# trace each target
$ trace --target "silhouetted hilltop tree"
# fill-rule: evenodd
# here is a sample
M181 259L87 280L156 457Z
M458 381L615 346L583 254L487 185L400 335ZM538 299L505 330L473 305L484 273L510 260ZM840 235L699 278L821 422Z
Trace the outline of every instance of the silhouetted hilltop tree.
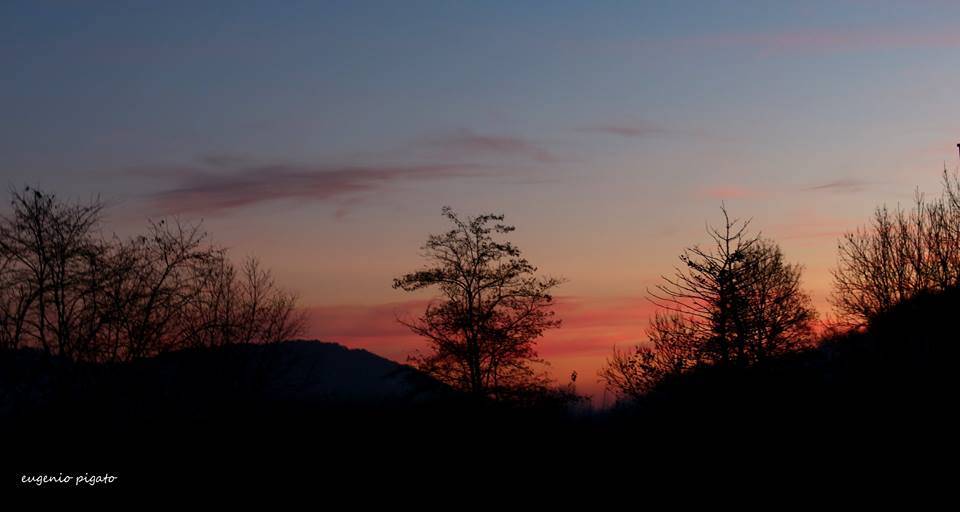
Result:
M780 249L773 241L747 234L749 221L732 220L723 208L724 223L721 228L707 228L713 243L707 248L696 246L686 249L680 258L684 266L678 268L651 292L651 300L662 309L651 321L646 333L652 345L639 345L627 351L615 350L601 374L609 387L622 396L638 397L666 378L699 366L744 367L808 346L812 338L812 323L816 315L809 297L800 288L801 266L786 263Z
M834 290L832 301L844 320L852 325L863 325L872 317L924 290L941 290L960 285L960 185L956 176L952 176L945 171L943 175L943 191L939 198L930 201L918 193L912 208L906 211L899 206L892 210L885 206L877 208L869 224L843 236L839 243L839 264L834 273Z
M812 328L816 315L811 299L801 288L802 265L785 263L781 249L776 243L768 239L759 239L756 245L748 250L743 272L745 285L739 293L745 296L746 315L741 324L746 327L744 336L747 362L752 363L776 357L805 348L811 343L814 334Z
M410 291L431 287L439 289L441 299L431 302L420 319L400 322L429 341L431 352L413 357L412 362L416 367L443 382L476 395L503 398L521 390L538 388L545 382L531 364L540 362L534 345L545 330L561 325L551 308L555 302L550 291L562 281L555 278L537 278L535 266L521 256L521 251L510 242L496 240L495 236L512 232L516 228L502 223L504 216L488 214L462 219L448 207L442 213L455 226L449 232L429 237L422 249L429 263L427 267L395 279L394 288Z
M100 362L132 360L186 347L206 347L237 343L264 343L288 339L299 333L303 322L295 308L295 296L276 287L268 272L249 259L239 271L229 260L224 249L210 245L197 227L162 221L151 223L148 233L125 240L100 235L102 205L97 199L88 204L64 202L52 195L28 188L12 193L11 214L0 217L0 349L36 348L47 354L78 361Z
M958 388L954 365L958 355L954 315L960 305L960 287L938 291L922 291L871 318L863 328L829 333L812 347L765 360L748 367L703 366L663 379L632 403L632 407L620 411L647 427L660 428L672 434L681 429L696 430L709 423L715 433L724 429L732 446L780 446L785 438L794 441L812 438L846 448L849 442L862 442L872 452L885 454L894 445L916 450L925 443L924 449L938 450L955 437L952 407Z

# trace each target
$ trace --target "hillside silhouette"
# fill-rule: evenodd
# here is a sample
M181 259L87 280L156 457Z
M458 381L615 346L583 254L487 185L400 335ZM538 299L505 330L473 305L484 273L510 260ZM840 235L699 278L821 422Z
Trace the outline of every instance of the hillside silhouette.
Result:
M130 362L106 363L77 362L33 349L0 352L0 434L6 438L30 440L10 446L1 465L10 478L32 468L58 467L110 471L124 476L126 488L148 489L179 474L178 487L233 486L250 472L270 468L285 473L284 480L260 482L260 487L310 480L319 476L346 483L359 474L394 480L384 463L409 457L411 446L417 452L410 464L424 457L440 457L452 446L464 445L498 456L519 448L518 438L564 431L576 422L563 399L548 394L506 404L460 392L411 367L334 343L301 340L268 344L243 344L173 351ZM486 459L472 470L491 469L496 459Z
M632 427L641 425L656 431L669 431L676 435L683 429L698 429L705 425L729 436L749 452L790 437L795 442L834 446L846 443L865 445L882 438L883 449L929 444L937 445L952 437L949 405L959 391L954 366L958 353L955 313L960 310L960 287L937 291L922 292L873 317L860 329L826 334L816 347L788 354L746 368L728 367L704 367L666 379L639 400L623 404L610 416ZM631 430L619 424L617 429Z
M434 410L452 411L453 390L416 370L364 351L318 341L294 341L265 345L239 345L172 352L137 361L111 364L74 362L31 349L0 353L0 429L5 437L35 440L11 446L3 462L5 470L79 466L125 473L128 486L148 488L153 480L174 474L189 475L210 474L204 484L225 483L257 461L278 459L312 451L318 460L329 459L364 451L364 446L375 452L384 441L373 434L380 424L404 425L404 417L435 415Z
M117 364L86 364L53 357L28 349L3 354L4 379L0 393L0 410L7 416L23 418L48 412L66 404L76 407L94 407L127 415L173 414L183 416L208 411L211 406L228 399L246 403L283 403L325 407L344 405L386 407L438 398L451 391L416 370L360 349L350 349L336 343L298 340L266 345L233 345L208 349L190 349L162 354L152 358Z
M350 471L390 479L377 465L401 457L413 446L419 462L439 456L452 446L467 446L494 457L462 470L481 472L498 467L497 457L517 452L524 436L537 436L538 444L526 449L547 464L599 462L609 456L643 456L651 464L678 465L682 456L760 457L781 464L852 452L864 457L893 457L907 450L939 448L952 436L949 405L958 387L951 366L958 352L952 315L960 305L960 288L920 294L873 318L863 330L827 335L817 347L776 357L751 367L705 367L664 380L639 400L622 402L613 410L588 412L540 403L508 406L454 390L410 367L332 343L297 341L268 345L242 345L167 353L148 360L112 365L76 365L29 350L4 354L3 415L5 436L46 436L45 443L20 445L11 461L95 461L112 468L122 467L136 488L176 471L205 476L204 485L229 484L248 468L296 460L324 460L327 465L312 468L335 480ZM69 394L48 402L36 397L57 395L35 386L51 386L69 374ZM9 405L11 396L30 401L31 407L17 410ZM287 478L307 478L291 466ZM76 443L76 438L97 439L93 444ZM34 380L13 382L14 375Z

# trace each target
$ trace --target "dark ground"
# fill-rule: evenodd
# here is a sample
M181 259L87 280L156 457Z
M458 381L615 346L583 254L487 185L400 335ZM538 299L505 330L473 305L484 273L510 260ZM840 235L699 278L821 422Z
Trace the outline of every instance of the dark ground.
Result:
M357 487L404 492L434 488L534 492L634 487L639 494L662 491L653 482L710 482L718 488L749 483L793 487L802 481L808 492L834 485L847 490L894 480L903 484L922 475L931 487L950 477L957 452L957 349L960 339L952 318L960 309L960 291L921 296L874 320L866 331L835 336L814 349L750 369L704 369L665 383L641 402L604 412L571 411L554 403L514 406L470 400L409 369L365 353L327 344L285 344L279 348L245 347L167 355L139 363L109 367L73 365L26 351L3 354L2 465L6 487L47 488L20 484L22 475L110 473L118 480L92 489L311 490L339 493ZM265 359L296 379L285 379L260 364Z

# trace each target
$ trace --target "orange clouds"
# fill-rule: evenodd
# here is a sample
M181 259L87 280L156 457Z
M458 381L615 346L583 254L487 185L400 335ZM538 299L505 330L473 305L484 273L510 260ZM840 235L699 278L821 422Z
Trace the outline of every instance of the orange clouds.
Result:
M317 306L305 308L307 319L307 337L340 343L352 348L362 348L386 357L402 362L417 349L424 346L422 340L397 321L398 318L412 318L424 310L429 301L423 300L408 301L371 305L343 305Z
M572 355L607 355L614 345L634 344L644 339L644 330L647 324L647 320L653 313L656 307L644 297L599 298L573 297L559 297L555 311L564 322L561 328L547 333L540 345L542 354L546 357Z
M597 383L596 374L615 345L622 347L640 342L645 339L644 330L655 307L643 297L595 298L582 297L558 297L555 310L564 323L561 328L547 332L539 344L539 353L551 363L550 372L561 382L566 382L569 372L576 370L581 377L578 383L582 392L596 394L603 391ZM307 337L337 342L352 348L362 348L403 363L409 354L425 347L425 342L396 321L397 317L410 318L421 313L429 301L423 300L407 301L373 305L344 305L307 307L308 323Z

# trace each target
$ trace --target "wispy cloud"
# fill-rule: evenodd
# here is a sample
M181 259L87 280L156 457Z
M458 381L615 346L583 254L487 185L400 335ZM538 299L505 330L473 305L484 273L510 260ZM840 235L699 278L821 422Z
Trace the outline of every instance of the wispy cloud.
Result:
M656 306L643 296L609 297L605 298L591 297L563 296L557 298L557 315L564 320L561 329L547 333L543 349L543 353L554 355L577 353L608 353L614 345L630 345L642 342L646 338L645 330Z
M206 214L277 200L327 200L352 196L381 189L395 182L459 178L488 175L481 166L471 165L354 166L304 166L284 164L261 164L231 168L227 160L217 159L213 168L190 166L148 170L147 174L177 180L173 187L151 195L153 202L165 214L199 213Z
M499 156L529 158L539 162L551 163L560 161L561 158L545 148L543 144L524 137L501 134L486 134L464 129L447 135L427 139L424 143L428 146L459 154L464 154L488 156Z
M872 185L872 183L857 179L845 178L805 188L808 191L823 191L839 193L855 193L863 191Z
M739 185L728 185L719 184L703 186L696 190L696 195L701 198L718 199L734 199L755 198L773 195L776 191L768 189ZM851 194L865 191L876 183L853 178L846 178L804 187L800 190L811 192L822 192L842 194Z
M397 318L410 320L423 312L429 302L424 299L390 303L367 305L332 305L308 307L303 309L307 319L306 333L308 337L340 343L352 348L362 348L386 357L402 362L417 350L424 348L423 340L397 321Z
M635 123L603 123L580 127L577 131L614 135L627 138L641 138L665 136L679 134L680 132L656 124L643 122Z

